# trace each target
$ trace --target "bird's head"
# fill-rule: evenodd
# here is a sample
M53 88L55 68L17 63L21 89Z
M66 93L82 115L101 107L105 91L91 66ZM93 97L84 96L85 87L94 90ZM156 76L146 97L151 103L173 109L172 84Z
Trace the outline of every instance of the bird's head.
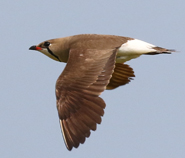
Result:
M57 51L58 46L59 47L56 41L54 40L48 40L46 41L45 41L37 45L34 45L29 48L29 50L36 50L40 52L53 59L53 60L60 61L61 61L58 55L59 54L58 52L60 51Z

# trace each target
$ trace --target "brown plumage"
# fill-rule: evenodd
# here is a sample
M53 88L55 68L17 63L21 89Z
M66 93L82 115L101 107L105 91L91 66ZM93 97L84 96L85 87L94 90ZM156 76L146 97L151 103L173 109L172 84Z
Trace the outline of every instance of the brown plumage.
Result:
M133 69L128 65L123 62L136 58L143 54L157 54L170 53L175 50L170 50L163 48L154 46L154 45L133 38L110 35L105 35L88 34L84 35L79 35L49 40L45 41L35 46L30 47L31 50L37 50L55 60L68 63L56 82L56 90L57 108L63 136L67 149L70 150L74 147L77 148L80 143L83 144L86 138L90 136L90 130L96 131L96 125L101 123L101 118L104 114L105 102L98 96L106 89L114 89L130 82L135 77Z

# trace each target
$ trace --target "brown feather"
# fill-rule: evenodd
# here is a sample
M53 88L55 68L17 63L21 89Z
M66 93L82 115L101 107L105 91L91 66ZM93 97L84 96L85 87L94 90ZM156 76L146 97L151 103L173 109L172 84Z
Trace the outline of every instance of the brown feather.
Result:
M81 142L81 144L85 142L85 138L90 136L90 130L96 130L97 124L101 124L101 117L104 113L105 103L99 96L105 89L110 79L113 72L115 62L116 54L116 49L113 50L104 50L100 51L94 50L71 50L68 62L63 72L59 77L56 84L56 89L57 107L60 120L61 127L66 146L70 151L73 147L77 148Z
M108 90L114 89L118 87L129 83L133 78L134 77L135 77L133 69L129 66L130 65L120 63L116 63L115 66L114 71L111 78L109 83L106 88Z

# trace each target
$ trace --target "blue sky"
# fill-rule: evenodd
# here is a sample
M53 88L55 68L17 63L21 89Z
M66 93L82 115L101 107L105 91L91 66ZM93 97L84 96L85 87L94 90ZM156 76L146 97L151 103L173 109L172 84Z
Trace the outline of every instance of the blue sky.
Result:
M21 157L32 158L43 157L48 158L52 157L79 158L85 157L92 158L96 157L100 158L104 157L109 158L116 157L133 158L137 157L148 158L176 158L185 158L185 97L185 77L184 73L185 65L185 56L184 52L185 48L184 40L185 32L185 12L184 8L185 4L184 0L161 0L151 1L143 0L139 1L133 0L129 1L113 0L108 1L104 0L73 1L71 0L35 1L8 0L1 2L0 8L1 30L0 28L1 55L0 62L1 66L0 77L1 96L0 103L0 157L5 158L17 158ZM173 48L180 51L171 55L142 56L127 63L134 69L136 77L130 84L119 88L113 91L105 91L101 96L106 102L105 114L102 123L98 128L96 132L92 132L91 137L87 139L85 143L78 148L69 152L65 147L59 125L55 97L55 83L66 64L54 61L40 53L35 51L29 51L28 48L33 45L48 39L68 36L82 33L89 33L110 34L137 38L156 45L168 48Z

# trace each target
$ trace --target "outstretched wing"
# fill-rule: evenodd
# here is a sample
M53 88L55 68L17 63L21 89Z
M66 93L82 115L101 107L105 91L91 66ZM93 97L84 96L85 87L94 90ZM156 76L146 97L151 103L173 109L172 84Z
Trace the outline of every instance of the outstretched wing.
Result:
M111 78L109 83L106 88L107 90L111 90L123 85L124 85L130 82L133 78L134 77L135 77L133 69L128 65L123 63L116 63L115 66L114 71Z
M70 150L74 147L77 148L80 143L83 144L86 138L90 136L90 130L96 130L96 125L101 123L101 117L104 113L104 109L106 105L104 101L99 96L105 89L110 79L114 69L116 53L117 49L101 50L95 50L91 49L85 50L80 50L74 49L70 50L69 57L67 64L64 70L57 80L56 85L56 89L57 107L62 131L64 140L67 148Z

